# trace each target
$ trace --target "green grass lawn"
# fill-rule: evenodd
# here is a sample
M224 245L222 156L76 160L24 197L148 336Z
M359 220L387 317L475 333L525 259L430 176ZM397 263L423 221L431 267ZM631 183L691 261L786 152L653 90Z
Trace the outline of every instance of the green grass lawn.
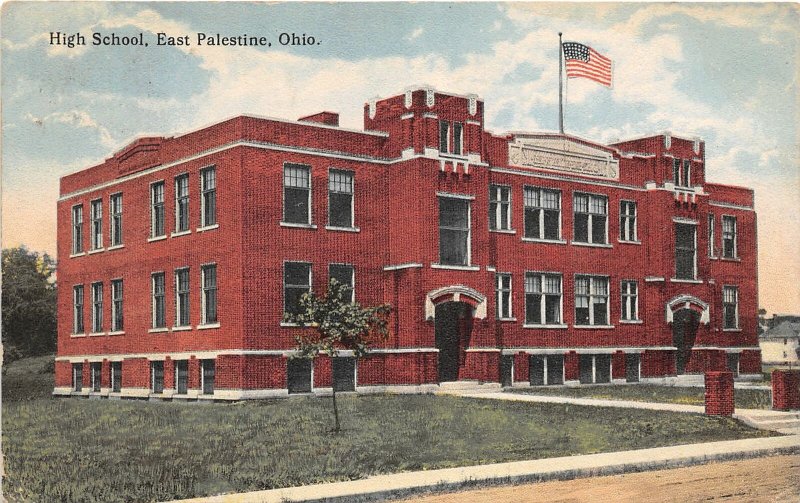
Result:
M642 384L633 385L566 387L550 387L518 388L508 391L513 392L554 396L616 400L644 401L693 405L704 405L705 388L697 387L677 387ZM769 390L753 389L734 389L735 408L762 409L771 409L771 395Z
M339 395L344 431L337 435L328 432L332 424L331 398L298 397L289 399L228 404L202 404L42 398L4 402L2 437L5 460L4 495L11 501L153 501L360 478L374 474L591 453L770 435L744 426L734 420L685 414L548 404L513 403L430 395L386 396ZM28 376L42 376L31 370Z

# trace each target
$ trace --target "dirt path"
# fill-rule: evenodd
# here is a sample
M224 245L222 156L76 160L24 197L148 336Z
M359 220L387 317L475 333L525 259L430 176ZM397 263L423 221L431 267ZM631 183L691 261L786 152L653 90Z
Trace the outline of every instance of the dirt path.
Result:
M692 467L610 476L492 488L448 494L414 498L405 501L429 503L445 503L512 502L516 503L549 502L573 503L591 501L680 503L718 501L755 503L800 501L800 456L776 456L741 461L714 463Z

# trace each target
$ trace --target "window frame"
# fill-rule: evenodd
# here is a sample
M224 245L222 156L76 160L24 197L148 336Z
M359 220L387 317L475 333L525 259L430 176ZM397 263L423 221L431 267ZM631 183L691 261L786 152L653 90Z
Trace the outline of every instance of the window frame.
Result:
M563 273L559 272L535 271L525 271L523 289L525 302L524 327L560 327L564 326L564 311L563 307L564 297L564 288ZM558 278L559 282L559 290L557 294L559 298L559 321L555 323L548 323L547 318L547 296L557 295L552 292L548 292L546 288L548 278ZM530 320L528 309L528 295L539 295L539 315L541 322L537 323ZM540 291L538 292L528 291L528 278L539 277Z
M166 296L166 290L167 288L165 272L163 271L151 272L151 329L167 329ZM159 295L156 290L156 278L161 277L161 282L162 290ZM158 306L159 302L161 303L162 315L162 321L159 325L158 314Z
M609 223L609 199L608 195L577 191L573 195L573 243L578 243L583 245L598 246L606 246L610 244L608 239ZM579 241L576 235L577 231L577 216L580 215L587 215L587 241ZM595 215L604 217L605 222L604 229L603 242L596 242L593 230L594 225ZM592 203L593 199L604 199L605 213L592 213ZM587 212L579 211L576 202L579 196L587 196Z
M190 225L191 220L190 215L191 211L190 206L190 186L189 173L185 172L179 174L174 177L174 207L175 217L174 234L180 234L190 232ZM181 191L185 187L185 194Z
M463 123L457 121L453 121L451 125L452 135L452 141L453 145L450 153L459 156L464 155L464 127Z
M724 331L736 331L741 330L739 314L739 289L738 285L722 285L722 325ZM732 306L733 308L733 317L734 326L728 326L728 308ZM733 300L731 303L726 297L726 292L732 292Z
M471 267L471 241L472 237L471 232L472 223L471 218L472 200L472 196L462 196L455 194L437 194L437 220L439 248L439 265L449 267ZM466 231L466 246L465 263L461 264L448 263L443 261L442 250L442 241L441 237L443 228L446 230L463 232ZM462 203L466 205L466 213L467 218L466 229L451 227L442 227L441 220L441 199L450 199Z
M90 391L94 393L100 392L102 385L102 362L89 362L90 378Z
M216 263L209 263L201 266L201 324L206 325L219 324L218 299L218 269ZM209 317L209 294L213 291L213 319ZM209 271L214 270L213 278L214 280L213 285L208 285Z
M350 267L350 280L349 287L351 291L351 303L356 302L355 291L355 268L354 264L348 263L328 263L328 282L333 277L332 270L333 267Z
M123 279L121 278L111 279L111 332L119 332L124 330L124 292Z
M82 392L83 384L83 363L72 363L72 391L77 392Z
M166 193L165 180L159 180L150 183L150 238L155 239L167 236L165 205ZM160 202L156 197L158 188L160 188ZM161 226L160 233L158 227L159 221Z
M176 311L174 328L191 328L191 304L190 299L191 291L190 266L177 268L174 270L175 302ZM186 303L186 318L185 323L181 323L182 303L184 299ZM182 290L180 284L181 280L180 275L185 273L186 277L186 288Z
M495 294L496 320L514 320L513 313L513 273L499 272L495 274ZM508 278L508 287L504 286L502 280Z
M83 204L76 204L71 207L72 223L72 254L75 255L81 254L85 251L83 245L83 226L84 222L83 213Z
M290 225L311 226L313 221L312 201L313 182L311 165L291 162L283 162L282 177L282 196L283 200L282 209L282 218L281 223ZM295 222L287 219L287 189L296 190L306 190L306 203L307 217L305 222ZM301 168L306 171L308 187L295 187L286 185L286 172L288 167L297 168Z
M90 251L103 250L103 200L101 198L90 201L90 218L91 224L90 247Z
M123 245L123 192L117 192L109 196L109 214L110 226L109 231L110 241L109 245L112 247ZM115 200L117 203L115 206Z
M716 253L715 245L716 233L716 215L713 213L708 213L707 225L708 227L708 256L711 258L717 258Z
M283 272L282 276L283 292L282 298L283 304L283 312L284 316L291 314L295 314L297 313L287 311L286 298L287 288L306 288L306 285L286 284L287 274L287 264L303 264L308 266L308 278L307 293L313 292L313 265L311 262L303 261L283 261Z
M447 121L441 120L439 122L439 129L438 133L439 141L439 152L446 154L450 153L451 124Z
M216 373L216 368L215 359L200 359L200 395L207 395L205 396L213 395L215 391ZM207 381L208 377L207 374L210 374L211 378L211 386L210 393L207 389L208 382ZM210 372L207 371L210 365Z
M102 282L91 282L92 308L92 315L91 323L92 321L91 333L97 334L98 333L102 333L103 329L103 295L104 295Z
M674 225L673 226L674 237L673 241L674 253L674 261L675 265L674 270L674 279L686 281L696 281L698 277L698 264L697 241L697 222L679 221L673 221ZM693 269L691 277L684 277L679 274L678 267L678 233L677 229L679 225L683 225L691 227L693 230Z
M204 228L218 225L217 212L217 174L216 165L211 165L200 169L199 173L200 187L200 227ZM213 174L213 187L209 188L207 184L206 176L209 172ZM213 211L210 219L208 213L209 201L206 199L213 199Z
M355 227L355 171L351 170L330 167L328 170L328 227L354 229ZM347 194L350 198L350 220L348 225L336 225L332 222L331 213L332 206L331 203L331 194ZM331 176L333 173L349 176L350 180L351 191L349 193L331 189Z
M73 285L73 334L85 334L86 327L85 326L84 311L85 307L85 288L83 284Z
M672 175L673 173L673 185L676 187L681 187L681 183L682 179L681 174L681 169L682 163L680 158L673 158Z
M639 314L639 294L638 281L630 279L624 279L620 281L620 305L621 309L620 314L620 322L632 322L641 321ZM631 294L630 287L633 284L634 290ZM631 305L626 305L629 301ZM627 313L630 309L631 313ZM631 316L625 316L629 314Z
M620 226L619 242L638 243L638 205L636 201L623 199L620 202L619 218ZM632 221L632 236L628 236L628 224ZM626 205L632 206L633 210L632 214L628 213L626 209Z
M738 251L738 220L735 215L723 214L721 216L722 238L722 243L721 258L726 259L731 259L735 260L739 258ZM733 227L729 237L725 236L730 233L725 230L725 220L731 221ZM726 248L725 244L727 239L730 239L732 246L731 255L726 254Z
M110 361L109 366L109 371L110 377L109 381L110 385L110 392L115 393L121 392L122 376L122 361ZM115 369L118 369L118 375L115 375Z
M164 360L150 360L150 392L156 394L163 394L165 387L164 385L165 381L165 364ZM157 391L156 372L156 367L160 367L160 382L158 382L160 389L161 390Z
M562 192L560 189L527 185L523 185L523 239L536 241L559 242L563 241L562 216L562 210L563 206L562 197ZM556 238L550 238L546 237L546 228L545 224L547 211L557 211L558 230ZM527 236L528 221L527 214L529 209L538 210L538 214L539 236ZM551 193L557 196L557 200L558 206L557 210L544 206L542 202L544 198L545 193ZM528 191L539 193L538 194L539 205L528 205Z
M610 289L610 277L606 275L588 274L575 274L574 279L574 311L575 321L574 326L579 327L588 327L592 328L613 326L610 319L611 294ZM605 315L606 323L602 324L596 323L593 307L596 302L593 300L597 298L605 298L606 311ZM588 324L583 324L578 323L578 297L587 297L588 303ZM583 294L579 293L577 288L578 280L585 278L589 280L588 287L588 294ZM605 295L595 293L595 284L596 280L603 280L605 283Z
M512 203L513 193L511 185L499 184L490 184L489 189L489 230L494 231L512 231ZM503 220L502 207L506 209L505 219ZM507 196L507 200L503 201L502 198L504 191ZM494 206L494 219L492 218L493 208Z
M691 188L691 159L683 159L683 170L681 178L681 187L687 188Z

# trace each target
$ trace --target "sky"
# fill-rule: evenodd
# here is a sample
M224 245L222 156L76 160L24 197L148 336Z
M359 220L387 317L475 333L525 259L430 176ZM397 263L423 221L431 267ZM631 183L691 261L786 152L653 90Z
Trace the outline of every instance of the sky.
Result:
M484 100L486 127L493 132L558 130L558 31L568 40L588 44L614 61L614 85L611 90L581 78L568 81L565 110L565 130L569 133L602 142L667 131L679 136L700 136L706 143L707 181L754 187L758 217L760 304L770 313L800 313L800 203L798 57L799 8L796 4L468 3L257 3L207 2L153 3L7 2L2 8L0 95L2 102L2 247L21 245L55 255L55 217L59 177L102 161L140 135L177 135L243 113L293 119L323 110L339 111L342 126L362 129L362 106L369 98L396 95L410 85L426 84L447 92L478 95ZM263 36L272 41L272 47L213 47L196 45L196 33ZM143 35L148 47L92 46L92 34ZM85 34L87 45L72 47L50 44L52 32ZM156 46L156 33L189 37L190 46ZM280 33L312 36L315 44L288 46L279 44Z

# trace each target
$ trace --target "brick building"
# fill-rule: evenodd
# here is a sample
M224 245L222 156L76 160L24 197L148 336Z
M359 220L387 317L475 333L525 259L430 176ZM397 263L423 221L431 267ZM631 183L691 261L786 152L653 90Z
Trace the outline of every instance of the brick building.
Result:
M423 389L456 380L542 385L636 381L728 368L742 374L760 373L757 327L756 226L752 190L705 182L704 142L662 134L606 145L567 135L547 133L492 133L484 130L484 103L475 96L459 96L421 87L364 105L364 131L340 128L336 113L324 112L294 121L242 115L177 137L141 137L99 165L62 177L58 205L59 328L55 394L210 399L253 398L327 389ZM284 312L294 310L303 291L322 291L331 276L351 285L354 299L365 305L392 304L389 339L364 359L320 357L311 362L290 358L299 328L282 323Z

